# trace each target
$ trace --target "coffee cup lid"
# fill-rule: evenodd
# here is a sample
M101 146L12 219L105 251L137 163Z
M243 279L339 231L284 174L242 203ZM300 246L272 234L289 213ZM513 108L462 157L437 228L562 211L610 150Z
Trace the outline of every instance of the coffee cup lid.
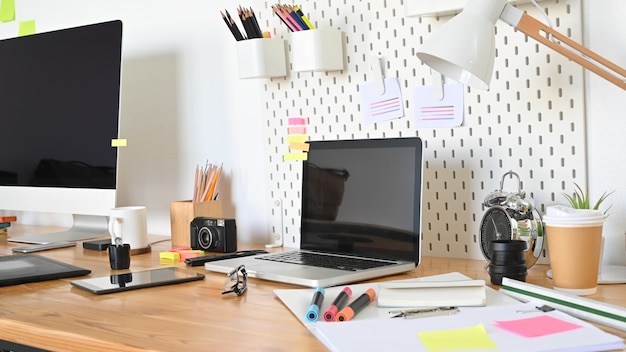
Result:
M546 213L543 219L546 225L577 226L593 226L602 225L606 217L603 213L597 210L587 209L575 209L570 207L559 205L551 206L546 208Z

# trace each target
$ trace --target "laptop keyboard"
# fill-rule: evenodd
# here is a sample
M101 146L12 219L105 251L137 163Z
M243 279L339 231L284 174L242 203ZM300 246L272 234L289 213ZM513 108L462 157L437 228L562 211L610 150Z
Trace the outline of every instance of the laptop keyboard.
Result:
M277 253L256 258L258 259L296 264L350 271L362 270L396 264L393 262L369 259L335 256L308 252L292 251L291 252Z

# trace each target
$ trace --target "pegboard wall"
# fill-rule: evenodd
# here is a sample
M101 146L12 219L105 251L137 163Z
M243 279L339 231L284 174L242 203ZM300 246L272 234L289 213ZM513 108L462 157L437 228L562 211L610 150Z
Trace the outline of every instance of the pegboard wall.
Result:
M483 199L489 193L499 188L502 175L511 170L519 174L523 188L543 215L546 205L563 202L562 192L571 192L574 182L586 186L586 164L583 69L500 21L495 29L496 47L495 68L489 91L465 88L465 117L461 127L417 129L414 125L412 97L414 86L431 85L431 71L416 58L416 51L427 36L452 17L406 18L403 1L429 1L425 0L301 0L297 2L316 28L335 28L345 35L345 69L337 72L295 72L289 69L287 77L266 79L262 82L266 124L264 132L268 167L267 181L270 197L270 231L283 233L285 247L297 247L299 243L300 213L301 161L284 161L283 156L287 151L288 117L305 117L309 140L380 138L418 136L424 141L423 213L422 223L423 255L475 259L483 259L480 248L479 225L484 212ZM364 123L358 85L371 81L370 63L373 54L383 58L385 77L396 77L400 82L405 117L369 125ZM582 41L581 0L548 0L539 2L553 21L555 28L578 42ZM254 6L262 28L271 28L275 37L281 37L290 43L289 31L271 11L274 2L258 1ZM542 14L530 4L519 7L539 20L544 20ZM513 178L504 182L504 191L517 191L517 180Z

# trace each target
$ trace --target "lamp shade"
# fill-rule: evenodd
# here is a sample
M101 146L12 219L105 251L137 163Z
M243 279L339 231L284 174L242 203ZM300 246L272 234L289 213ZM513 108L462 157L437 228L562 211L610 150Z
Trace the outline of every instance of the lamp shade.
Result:
M506 0L469 0L463 11L451 19L438 30L430 35L424 44L417 52L418 58L425 64L444 75L468 86L484 90L488 89L493 70L495 51L494 26L506 4Z

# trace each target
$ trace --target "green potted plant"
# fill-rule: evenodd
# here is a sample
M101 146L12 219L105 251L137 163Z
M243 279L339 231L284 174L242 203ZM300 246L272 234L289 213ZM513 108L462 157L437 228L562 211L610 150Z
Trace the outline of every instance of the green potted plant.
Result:
M599 210L601 204L615 191L608 192L604 192L601 196L595 203L592 208L592 203L589 196L578 184L574 183L575 187L575 191L572 195L565 193L563 194L567 200L570 206L575 209L584 209ZM610 207L603 212L607 216Z

